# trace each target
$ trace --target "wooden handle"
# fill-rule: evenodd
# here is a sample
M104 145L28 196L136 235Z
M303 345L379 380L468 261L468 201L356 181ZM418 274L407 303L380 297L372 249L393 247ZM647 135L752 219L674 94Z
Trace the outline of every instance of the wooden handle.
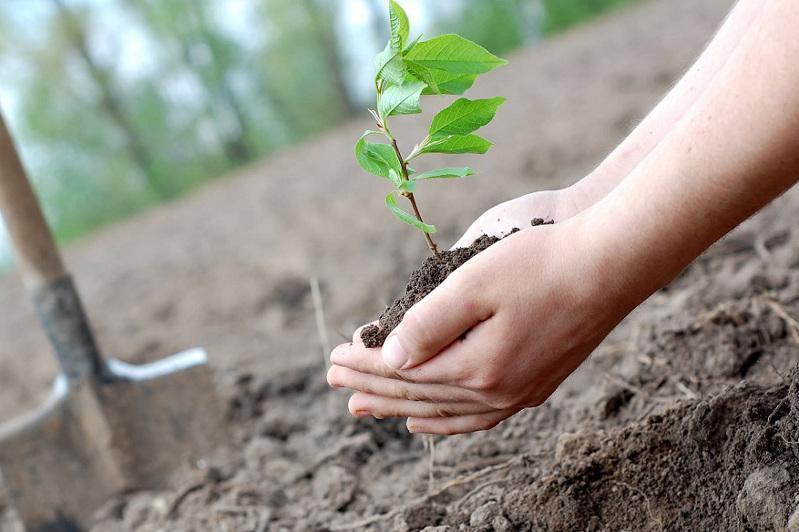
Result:
M27 178L11 137L0 112L0 209L16 253L18 266L28 287L37 288L62 277L66 274L64 266L52 235L46 222L36 196Z

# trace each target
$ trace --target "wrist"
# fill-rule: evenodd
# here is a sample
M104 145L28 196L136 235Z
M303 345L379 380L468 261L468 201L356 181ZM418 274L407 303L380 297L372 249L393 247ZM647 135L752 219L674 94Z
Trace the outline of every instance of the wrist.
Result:
M654 293L668 284L707 247L712 240L705 237L705 224L695 219L683 208L666 203L660 204L653 197L652 188L632 179L608 195L605 199L583 213L578 222L586 227L581 231L587 234L585 248L596 263L596 275L600 287L614 303L630 311Z
M561 215L557 221L564 220L575 216L592 207L606 197L622 179L612 165L603 163L584 178L562 190L563 196Z

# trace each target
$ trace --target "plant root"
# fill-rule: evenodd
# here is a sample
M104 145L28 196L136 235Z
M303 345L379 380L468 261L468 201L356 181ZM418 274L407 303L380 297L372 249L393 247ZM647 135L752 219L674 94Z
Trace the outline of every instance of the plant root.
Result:
M651 502L648 496L640 489L625 482L621 481L617 481L613 480L615 481L610 481L614 484L623 487L632 492L635 493L643 498L651 521L656 524L657 524L658 530L663 530L663 524L660 518L656 517L652 508Z

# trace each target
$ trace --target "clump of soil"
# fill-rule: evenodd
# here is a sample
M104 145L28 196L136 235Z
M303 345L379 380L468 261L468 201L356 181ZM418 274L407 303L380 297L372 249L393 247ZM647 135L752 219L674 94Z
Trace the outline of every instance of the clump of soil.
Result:
M429 257L425 259L421 267L411 274L403 295L392 303L379 317L379 325L370 325L362 329L361 338L367 348L381 347L390 333L399 325L407 310L425 297L444 281L449 275L477 254L487 249L501 239L496 237L489 237L484 235L479 238L468 248L459 248L440 252L439 257Z
M379 317L379 325L370 325L362 329L361 338L367 348L374 348L381 347L390 333L399 325L408 309L420 301L436 288L453 272L472 258L503 238L482 235L467 248L459 248L440 252L438 257L429 257L423 262L422 266L411 274L403 295L392 303ZM554 220L545 220L541 218L534 218L531 222L531 226L554 224ZM510 234L518 232L517 228L512 230Z

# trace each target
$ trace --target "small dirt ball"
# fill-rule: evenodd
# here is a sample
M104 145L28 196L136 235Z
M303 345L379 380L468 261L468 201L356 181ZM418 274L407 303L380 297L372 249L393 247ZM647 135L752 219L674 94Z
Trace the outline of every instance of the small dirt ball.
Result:
M496 517L500 517L504 518L499 504L495 501L490 501L474 510L470 518L470 526L475 530L487 531L493 528L493 522Z
M789 512L793 509L791 505L790 475L787 469L780 465L773 465L756 470L748 476L736 500L736 508L746 521L754 530L772 531L784 531L788 520Z

